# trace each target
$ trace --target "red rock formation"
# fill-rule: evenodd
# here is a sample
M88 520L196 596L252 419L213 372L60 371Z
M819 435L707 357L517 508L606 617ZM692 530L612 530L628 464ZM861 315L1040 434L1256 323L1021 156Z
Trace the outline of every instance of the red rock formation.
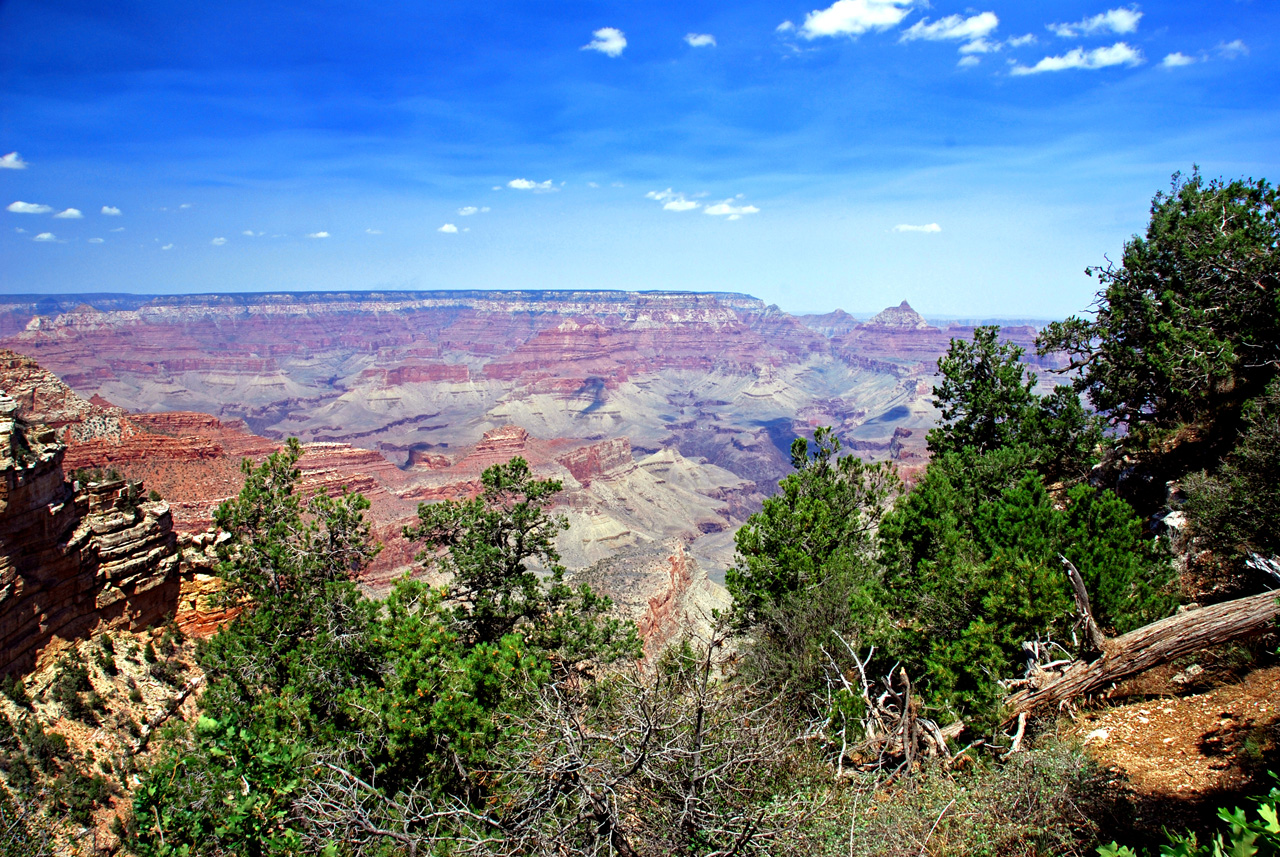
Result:
M586 487L591 484L592 479L610 472L630 467L635 468L630 441L624 437L582 447L558 458L558 462L565 466L579 483Z
M449 467L452 463L451 459L447 456L420 449L409 449L406 467L430 470L435 470Z
M679 633L681 624L685 619L683 607L693 583L693 572L690 560L686 555L682 545L677 545L677 549L667 560L669 564L667 585L649 597L646 611L637 624L640 635L645 644L646 654L652 656Z
M514 425L506 425L485 433L480 443L476 445L472 452L457 463L457 469L481 471L495 464L506 463L513 457L525 455L531 438L525 429Z
M97 628L139 628L155 623L174 610L179 585L177 544L167 504L138 502L140 487L120 480L73 487L63 479L62 464L64 449L51 429L27 426L16 418L18 403L7 397L0 401L0 628L0 672L27 671L66 642Z

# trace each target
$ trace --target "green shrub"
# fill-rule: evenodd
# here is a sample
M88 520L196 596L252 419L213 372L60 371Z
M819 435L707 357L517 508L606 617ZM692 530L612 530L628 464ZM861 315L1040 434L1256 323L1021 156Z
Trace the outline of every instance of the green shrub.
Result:
M58 666L56 675L50 689L51 699L61 706L67 717L86 722L93 722L95 708L101 708L101 701L93 694L87 667L81 664L64 659Z
M86 775L73 768L69 768L56 778L52 785L53 802L52 807L55 813L64 815L75 824L84 826L91 823L93 810L100 805L105 805L111 794L109 785L106 779L100 775Z
M5 675L0 681L0 691L20 708L32 710L32 701L20 676L11 673Z
M1227 830L1214 836L1202 845L1194 833L1170 835L1170 844L1160 847L1160 857L1275 857L1280 854L1280 788L1272 787L1268 794L1259 799L1254 819L1249 812L1238 807L1229 810L1224 807L1218 810L1218 818L1227 825ZM1138 852L1126 846L1120 846L1114 841L1098 849L1099 857L1139 857Z

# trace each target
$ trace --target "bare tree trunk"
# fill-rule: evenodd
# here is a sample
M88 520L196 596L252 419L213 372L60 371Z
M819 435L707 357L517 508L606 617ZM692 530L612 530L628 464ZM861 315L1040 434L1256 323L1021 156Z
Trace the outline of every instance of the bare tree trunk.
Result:
M1275 621L1280 612L1279 593L1273 591L1206 607L1189 610L1145 626L1116 638L1103 641L1102 656L1091 662L1076 661L1058 677L1036 688L1019 691L1005 699L1009 720L1042 705L1059 705L1074 698L1095 692L1113 683L1151 668L1205 648L1262 632Z
M1103 651L1105 638L1101 631L1098 627L1092 613L1088 592L1082 577L1076 567L1064 556L1059 556L1066 570L1073 589L1073 595L1076 605L1078 619L1090 648L1091 653Z

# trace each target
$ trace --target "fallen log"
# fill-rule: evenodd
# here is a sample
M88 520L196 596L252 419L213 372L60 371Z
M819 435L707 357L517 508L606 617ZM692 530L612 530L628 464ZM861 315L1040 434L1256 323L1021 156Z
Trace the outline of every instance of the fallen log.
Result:
M1252 596L1183 612L1137 629L1121 636L1103 641L1101 656L1090 662L1078 661L1072 664L1059 676L1037 687L1019 691L1006 698L1006 717L1011 720L1040 706L1060 705L1073 699L1093 693L1113 683L1204 648L1239 639L1265 631L1280 615L1280 593L1271 591Z

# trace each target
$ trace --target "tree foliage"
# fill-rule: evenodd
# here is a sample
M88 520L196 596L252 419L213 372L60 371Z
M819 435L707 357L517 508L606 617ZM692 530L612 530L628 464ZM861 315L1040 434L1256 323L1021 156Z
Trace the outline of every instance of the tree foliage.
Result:
M297 490L299 445L293 441L258 467L248 465L242 494L220 507L216 519L234 537L221 547L225 598L242 608L238 616L198 650L209 683L197 726L170 746L135 793L136 852L146 855L349 853L344 843L319 840L337 815L364 810L367 799L388 807L426 803L459 809L458 825L484 811L494 793L494 773L511 747L507 728L553 678L583 682L593 677L585 661L600 665L639 652L634 627L609 616L609 600L565 584L552 539L562 523L546 512L559 483L532 479L527 463L517 459L484 472L485 492L473 500L424 506L412 535L449 553L425 555L454 572L451 584L440 590L408 578L398 581L383 605L364 597L354 579L378 550L362 514L369 504L357 495L300 497ZM326 818L309 815L335 781L361 784L343 805L325 804ZM374 853L385 853L390 833L365 830Z
M1280 223L1275 189L1265 180L1204 181L1197 171L1185 178L1176 173L1169 191L1155 194L1146 234L1127 241L1120 265L1088 269L1101 283L1093 319L1075 317L1048 325L1037 343L1040 353L1063 352L1070 356L1077 390L1087 392L1094 407L1114 425L1124 425L1139 438L1191 423L1211 434L1232 433L1243 402L1258 395L1275 374L1280 352Z
M743 627L758 623L770 606L776 606L789 596L808 592L823 581L826 569L840 557L844 562L873 549L875 530L898 486L897 478L888 465L868 465L853 455L839 457L840 443L831 428L820 428L815 432L812 451L804 438L796 438L790 450L795 472L781 480L777 494L765 500L761 511L751 516L734 537L737 549L734 566L726 572L726 585L734 599L736 616Z
M971 449L936 457L920 483L902 499L880 528L886 592L900 633L895 654L927 678L926 691L935 703L971 717L991 716L1001 694L996 681L1017 674L1024 658L1023 641L1051 638L1070 647L1073 601L1060 558L1065 556L1079 568L1092 597L1095 617L1109 632L1124 632L1168 613L1176 602L1168 591L1173 569L1159 547L1144 536L1139 519L1122 499L1084 484L1069 489L1061 506L1050 495L1041 476L1026 467L1031 455L1024 446L981 454Z
M1239 562L1254 554L1267 558L1280 556L1280 533L1275 525L1280 518L1280 412L1280 381L1273 381L1264 394L1248 404L1244 410L1244 429L1240 442L1215 471L1202 471L1187 480L1188 501L1186 506L1197 540L1227 560Z
M1033 392L1038 379L1020 360L1026 351L1013 343L999 341L999 326L978 326L971 341L952 339L947 353L939 361L940 382L933 390L936 405L941 409L941 422L928 433L928 448L933 455L958 452L967 448L980 453L1022 445L1035 452L1037 469L1052 481L1081 478L1096 459L1095 449L1101 439L1101 430L1092 416L1086 412L1071 387L1060 385L1045 397Z

